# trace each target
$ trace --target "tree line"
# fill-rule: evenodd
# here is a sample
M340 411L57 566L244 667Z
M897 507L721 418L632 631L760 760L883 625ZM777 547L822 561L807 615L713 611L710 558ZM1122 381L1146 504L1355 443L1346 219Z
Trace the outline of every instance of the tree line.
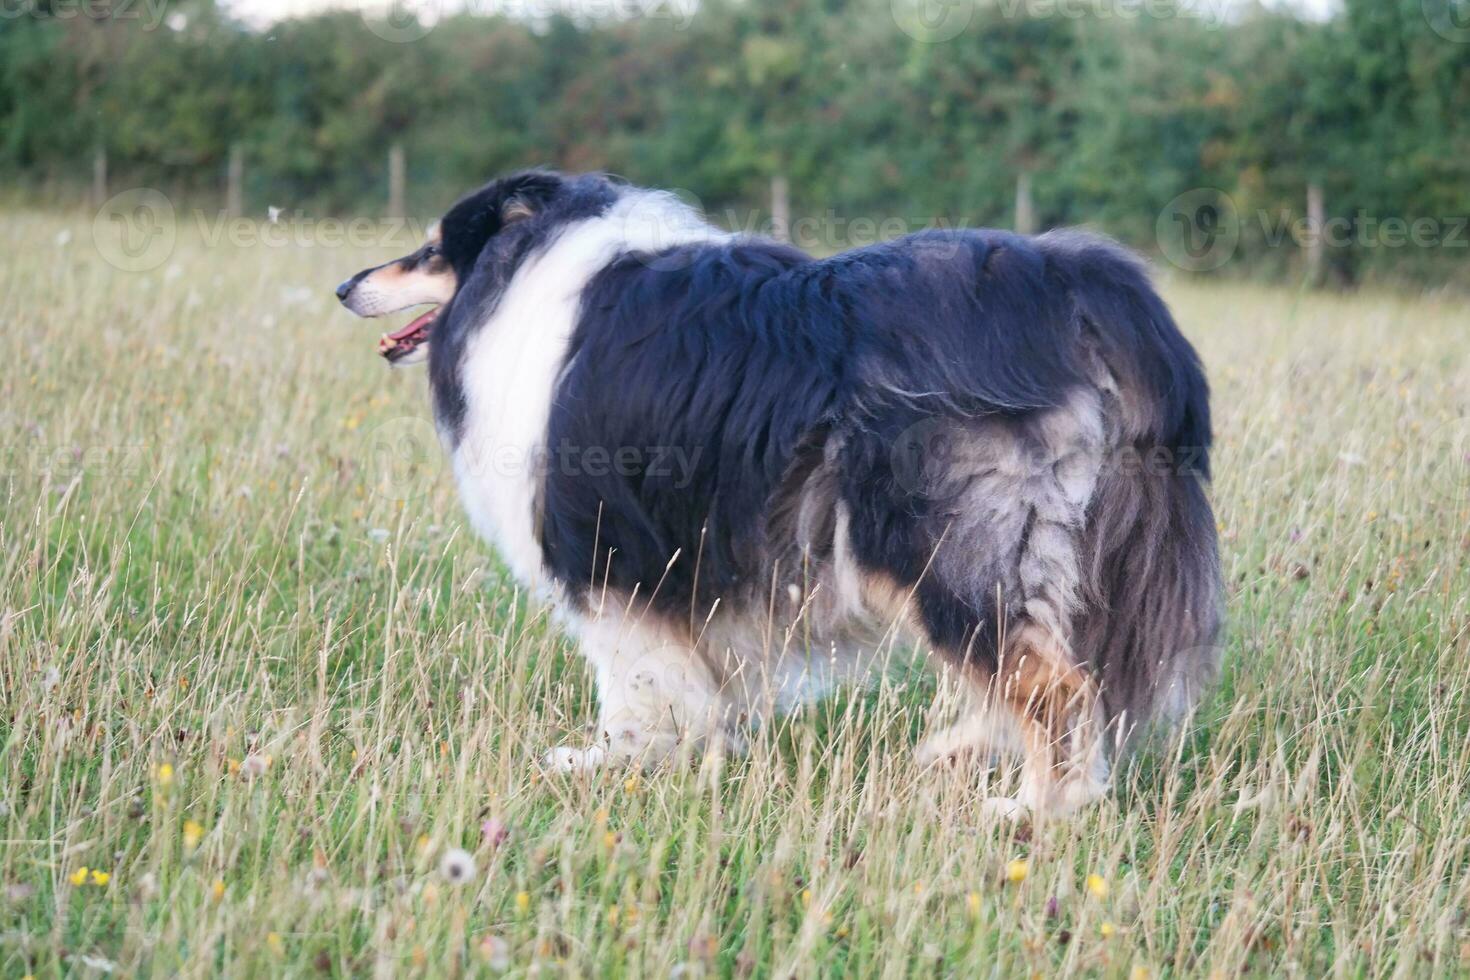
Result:
M1312 240L1323 240L1321 277L1340 285L1375 279L1470 285L1470 9L1464 0L1350 0L1328 20L1253 5L1222 16L1217 2L974 0L937 7L963 24L924 20L921 0L703 0L695 9L667 0L597 18L556 12L527 16L457 14L422 24L335 12L249 28L205 0L10 0L0 19L0 175L42 199L63 198L86 186L100 152L110 188L149 185L202 202L221 202L232 160L243 185L240 206L253 213L270 204L314 214L382 213L391 146L402 147L409 211L429 215L487 176L527 164L603 170L689 193L726 224L761 227L773 178L782 178L813 247L832 250L898 228L943 224L1014 226L1092 225L1195 268L1299 278Z

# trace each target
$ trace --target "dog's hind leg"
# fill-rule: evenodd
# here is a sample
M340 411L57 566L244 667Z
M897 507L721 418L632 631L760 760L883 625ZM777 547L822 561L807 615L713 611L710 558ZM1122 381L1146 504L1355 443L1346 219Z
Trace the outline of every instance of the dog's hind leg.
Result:
M996 678L996 694L1015 719L1024 744L1016 806L1061 817L1099 799L1105 793L1110 769L1103 742L1104 722L1098 687L1087 668L1076 664L1065 640L1037 623L1025 623L1007 642ZM996 800L990 808L1004 812L1012 809L1010 800Z
M741 748L739 736L728 730L726 708L714 673L692 645L682 641L678 631L630 614L608 614L585 621L577 632L580 650L594 672L599 703L595 737L590 746L561 746L548 753L546 765L560 771L591 770L610 764L656 766L675 757L680 750L702 748L715 740L724 748Z
M915 749L915 761L922 767L928 767L940 762L970 760L993 763L1005 758L1019 757L1025 749L1020 730L1007 708L996 700L984 678L976 678L974 669L966 669L960 673L957 716L954 722L941 730L925 737Z
M947 521L919 594L927 628L939 652L968 678L972 689L964 718L921 748L921 759L964 749L994 747L997 733L1015 732L1021 755L1021 786L1015 798L995 801L990 809L1011 813L1025 809L1062 813L1076 809L1104 793L1107 775L1098 687L1088 664L1079 661L1072 644L1073 623L1082 604L1083 548L1087 512L1102 466L1105 436L1097 395L1083 390L1059 407L1012 423L979 425L962 434L944 465L954 490L941 510Z
M987 812L1014 817L1032 810L1062 816L1100 798L1106 790L1109 768L1102 740L1104 726L1097 686L1086 669L1073 663L1066 644L1033 622L1014 627L994 675L972 664L962 672L965 680L960 717L947 728L925 739L916 750L916 761L924 767L949 758L989 755L991 759L1012 758L1020 760L1020 785L1015 797L986 800Z

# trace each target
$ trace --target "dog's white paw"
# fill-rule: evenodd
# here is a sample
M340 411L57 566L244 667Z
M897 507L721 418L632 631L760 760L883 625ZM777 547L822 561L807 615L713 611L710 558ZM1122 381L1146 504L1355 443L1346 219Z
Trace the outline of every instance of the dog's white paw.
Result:
M1030 811L1028 807L1017 799L1006 797L991 797L982 801L980 805L980 813L988 819L1014 821L1022 820L1028 816Z
M928 769L941 761L952 757L952 753L945 751L944 747L938 744L932 739L927 739L919 744L914 751L914 762L921 769Z
M980 770L992 768L997 764L997 754L986 746L977 746L969 742L941 737L925 739L914 750L915 765L922 770L945 766L958 770Z
M603 768L607 761L607 751L599 746L594 745L583 748L576 748L568 746L560 746L551 750L543 758L543 764L550 771L564 773L593 772Z

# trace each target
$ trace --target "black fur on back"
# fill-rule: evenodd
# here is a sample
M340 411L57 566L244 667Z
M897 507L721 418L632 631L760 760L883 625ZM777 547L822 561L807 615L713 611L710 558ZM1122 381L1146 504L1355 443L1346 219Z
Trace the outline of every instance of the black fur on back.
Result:
M774 610L776 595L803 585L807 568L828 588L841 568L908 592L925 635L946 656L995 669L1007 624L1048 615L1065 618L1073 655L1099 678L1107 717L1133 725L1186 710L1215 669L1220 587L1214 520L1205 492L1211 436L1207 385L1199 363L1137 259L1104 238L1071 231L1029 238L999 231L930 231L819 260L769 240L721 236L656 252L618 254L582 288L578 317L550 406L545 459L534 518L545 566L573 604L586 608L603 588L641 596L653 612L673 621L701 622L716 605L727 612ZM580 221L604 215L628 189L606 178L535 171L498 180L464 198L442 220L442 242L460 287L434 325L430 370L439 427L458 445L468 408L459 371L471 336L487 324L518 271Z
M775 243L752 240L692 245L655 256L627 254L590 283L551 417L547 450L633 447L649 460L654 448L677 448L691 465L669 472L550 467L544 486L541 538L549 569L576 595L593 583L655 592L654 606L674 615L701 615L714 602L758 601L770 589L768 556L788 553L771 521L806 473L835 451L840 501L850 513L853 550L861 565L916 589L923 619L934 643L992 662L999 616L992 589L957 589L952 581L925 572L954 517L951 500L917 492L894 455L906 435L936 419L1013 425L1023 439L1027 420L1093 382L1099 357L1145 411L1128 440L1185 463L1178 478L1195 482L1208 474L1209 422L1206 384L1195 354L1152 289L1140 263L1107 240L1075 233L1033 239L996 231L925 232L819 261Z

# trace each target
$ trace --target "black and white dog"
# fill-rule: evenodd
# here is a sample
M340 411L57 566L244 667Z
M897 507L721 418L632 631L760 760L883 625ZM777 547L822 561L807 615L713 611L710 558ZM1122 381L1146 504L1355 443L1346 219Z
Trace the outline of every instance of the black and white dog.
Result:
M1104 793L1111 758L1133 733L1186 714L1216 671L1220 584L1214 520L1206 495L1210 430L1207 386L1197 358L1135 259L1107 240L1071 231L1031 238L995 231L925 232L820 260L770 240L721 232L670 194L638 189L602 176L530 171L495 181L457 202L414 254L352 276L336 292L354 314L372 316L437 304L379 346L396 363L428 356L435 412L469 516L520 580L556 606L596 676L601 722L593 744L553 750L550 763L568 769L665 758L682 745L741 745L741 726L863 675L897 626L952 668L967 693L960 718L919 746L922 764L974 751L1019 755L1019 791L989 804L996 812L1069 811Z

